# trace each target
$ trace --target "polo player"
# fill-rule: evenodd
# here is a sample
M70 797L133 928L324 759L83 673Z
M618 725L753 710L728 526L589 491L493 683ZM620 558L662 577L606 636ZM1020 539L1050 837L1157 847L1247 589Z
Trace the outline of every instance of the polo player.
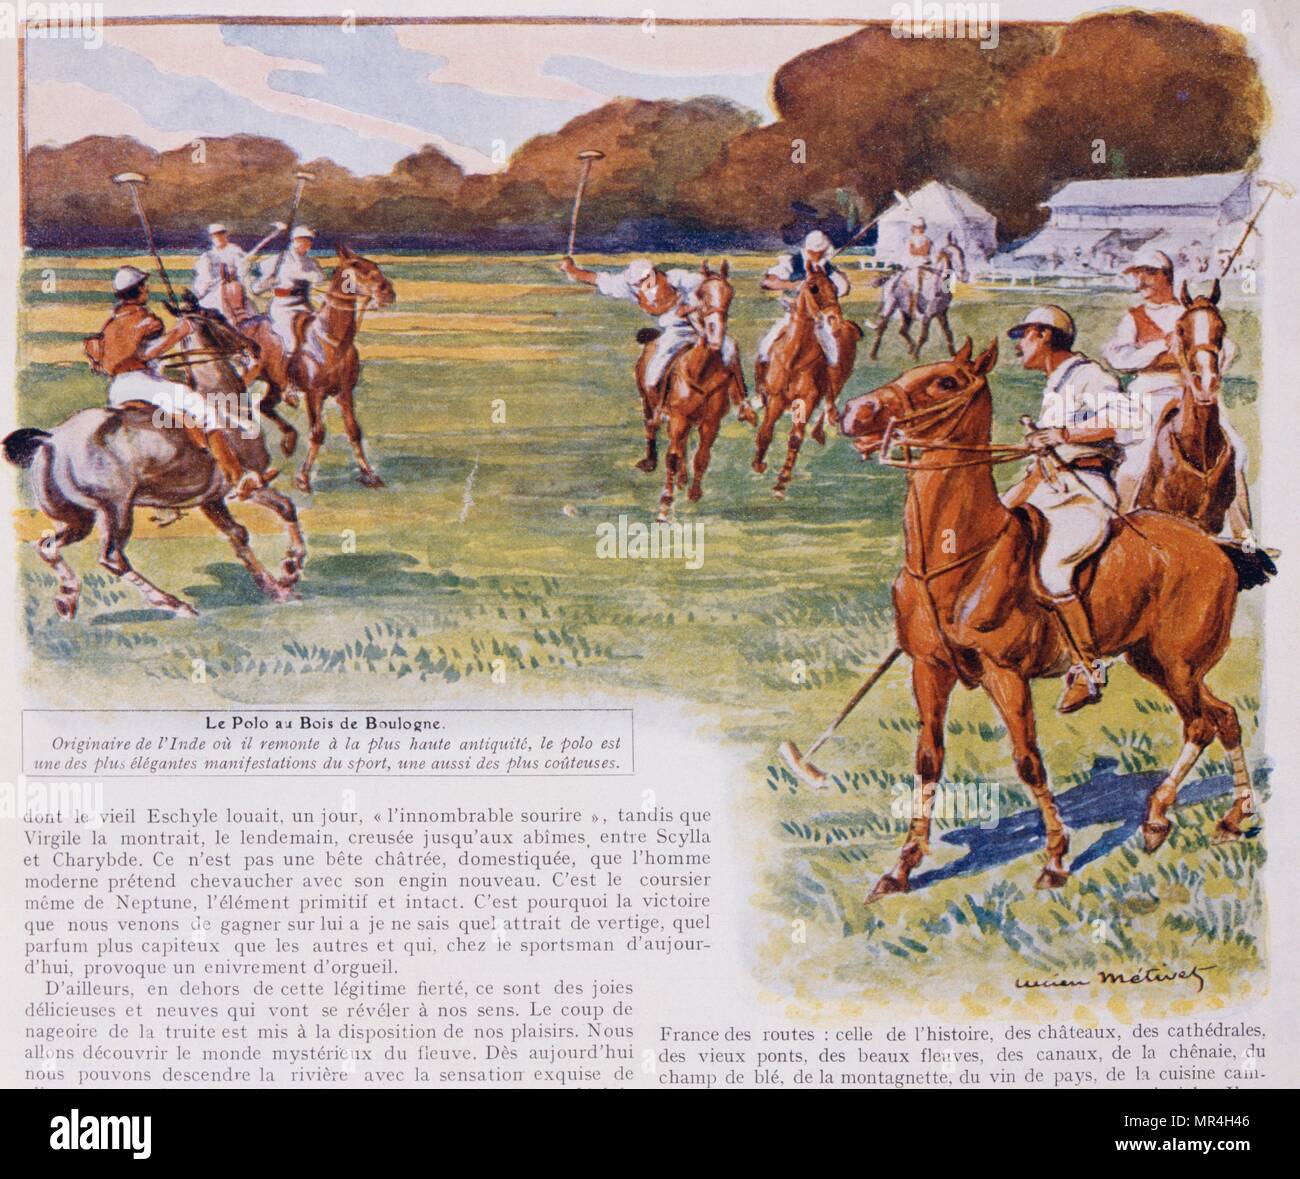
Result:
M242 276L246 255L243 249L229 239L227 227L223 223L215 222L208 226L209 248L202 253L196 263L191 289L202 307L224 314L221 293L221 285L226 273L237 277Z
M1132 510L1156 442L1156 426L1168 404L1182 399L1182 372L1175 350L1175 327L1185 309L1174 293L1174 266L1165 252L1149 248L1141 251L1123 273L1132 276L1142 301L1125 313L1113 336L1103 349L1103 358L1116 372L1136 374L1127 388L1129 398L1143 407L1146 427L1129 448L1116 478L1122 511ZM1245 443L1220 412L1220 423L1235 453L1237 494L1225 520L1225 533L1239 539L1251 537L1251 517L1245 472L1246 456ZM1219 370L1225 372L1237 355L1237 346L1225 336Z
M279 472L270 469L264 475L245 469L231 437L239 428L221 408L211 404L193 388L166 379L158 369L159 360L189 335L188 323L182 316L169 332L148 306L148 275L133 266L124 266L115 273L112 285L117 302L99 334L85 340L85 349L93 370L111 376L106 397L110 406L120 407L132 402L144 402L165 412L155 415L155 422L165 427L183 427L193 442L211 453L233 489L234 498L242 500L274 479Z
M819 229L808 233L799 252L780 255L774 265L767 270L760 284L763 291L796 292L810 273L820 271L829 276L839 298L845 297L851 289L848 279L829 259L833 248L829 237ZM755 365L755 379L756 395L765 403L767 398L766 381L771 351L791 322L792 302L783 296L779 301L784 312L759 343ZM829 362L833 363L832 352L819 334L818 340Z
M1067 714L1099 699L1106 678L1085 604L1078 598L1074 581L1077 567L1104 545L1119 504L1112 476L1134 434L1126 424L1128 406L1115 378L1100 365L1073 349L1076 328L1069 314L1055 305L1036 308L1007 333L1016 343L1023 368L1045 374L1042 405L1034 427L1027 435L1027 443L1038 451L1022 479L1002 497L1008 508L1028 504L1042 512L1048 529L1039 560L1039 579L1060 624L1074 659L1057 711Z
M292 358L297 346L296 327L298 320L314 313L310 296L313 285L327 280L324 271L310 254L316 236L307 226L296 226L292 232L289 248L278 255L265 258L259 267L259 277L252 287L255 294L262 294L270 290L272 297L268 313L271 327L282 344L287 358Z
M602 296L636 303L645 313L657 319L660 334L651 346L652 350L643 377L648 390L655 390L662 384L673 358L702 338L692 318L696 292L705 278L699 271L682 269L661 270L648 259L636 259L620 272L600 272L577 267L567 255L558 266L569 279L594 287ZM729 333L721 350L722 362L731 370L734 384L731 399L738 407L739 416L746 417L745 384L737 347Z
M931 268L931 260L933 244L927 233L927 223L923 217L918 216L913 221L910 234L905 244L903 262L904 282L909 271L911 275L909 306L909 317L915 317L922 284L925 275Z

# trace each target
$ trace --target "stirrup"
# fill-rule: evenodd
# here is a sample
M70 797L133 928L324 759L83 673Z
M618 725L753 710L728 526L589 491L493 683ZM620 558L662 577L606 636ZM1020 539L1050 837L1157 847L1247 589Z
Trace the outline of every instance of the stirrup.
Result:
M1099 702L1102 696L1101 688L1106 684L1105 666L1099 660L1091 670L1083 663L1073 664L1066 674L1066 684L1057 706L1058 713L1069 714L1091 704Z

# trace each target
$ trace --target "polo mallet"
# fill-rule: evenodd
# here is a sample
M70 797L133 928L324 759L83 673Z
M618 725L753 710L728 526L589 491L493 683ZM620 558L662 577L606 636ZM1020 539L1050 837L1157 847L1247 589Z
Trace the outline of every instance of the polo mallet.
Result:
M824 789L827 775L811 763L811 758L833 735L839 726L864 698L903 652L901 647L895 646L860 687L835 719L810 747L807 754L802 754L793 741L784 741L777 749L793 773L806 783L816 789Z
M148 247L168 294L172 308L178 307L177 299L168 274L156 245L150 224L143 207L139 194L139 186L147 182L146 177L141 174L132 172L125 172L112 176L112 183L126 186L130 191L135 211L143 229Z
M604 153L595 149L589 149L578 152L577 158L582 161L582 169L574 200L566 256L572 257L575 246L578 218L584 193L594 161L605 158Z
M306 184L315 179L315 175L305 171L299 171L295 173L296 183L288 219L287 226L291 233L296 224L296 219L302 195ZM276 264L272 274L272 286L278 277L282 266L285 250L281 250L277 257Z
M1257 186L1264 187L1269 190L1256 211L1250 218L1236 247L1224 264L1219 277L1225 277L1245 246L1251 234L1255 229L1256 222L1262 214L1274 192L1279 192L1285 197L1289 199L1295 195L1295 187L1284 181L1275 181L1259 178L1256 182Z

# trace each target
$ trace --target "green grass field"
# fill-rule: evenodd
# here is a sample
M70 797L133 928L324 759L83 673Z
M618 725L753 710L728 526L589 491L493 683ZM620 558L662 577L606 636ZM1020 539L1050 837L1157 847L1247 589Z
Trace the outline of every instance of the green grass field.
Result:
M964 823L939 821L931 861L940 879L868 911L861 902L876 875L892 863L906 820L890 814L898 783L909 783L915 722L904 664L894 669L818 760L838 773L829 794L798 787L774 756L780 739L811 740L893 641L888 587L900 563L903 473L864 463L843 439L805 447L787 500L778 503L769 489L785 449L780 429L766 477L751 474L752 431L732 419L723 427L700 504L678 500L678 520L704 522L704 563L600 559L595 538L598 524L652 520L661 480L634 470L643 437L630 374L640 314L565 283L547 258L383 257L399 302L366 318L358 409L385 490L360 487L336 410L312 497L297 494L311 552L298 604L276 608L262 602L225 542L195 513L163 533L141 518L128 555L142 572L201 611L193 622L164 618L95 565L95 541L68 551L86 584L77 620L64 624L52 610L53 579L28 545L18 563L33 688L50 703L204 707L219 702L449 704L487 686L498 659L513 700L540 703L557 694L685 703L701 716L698 734L734 753L736 829L755 867L753 967L773 996L810 1007L921 1003L971 1014L1110 1010L1135 1015L1201 1010L1259 990L1265 978L1259 840L1216 848L1209 834L1226 801L1218 796L1180 808L1171 841L1153 859L1141 855L1132 832L1081 867L1062 893L1035 893L1039 840L1000 834L1030 803L1015 778L1002 728L984 696L959 691L950 710L948 779L995 785L1002 821L981 853L987 865L943 874L965 851L937 836ZM1074 855L1124 830L1145 787L1122 779L1110 803L1090 775L1095 758L1113 759L1120 775L1153 771L1170 762L1181 741L1173 711L1127 668L1114 668L1104 704L1067 719L1055 715L1056 682L1036 689L1043 749L1058 792L1077 787ZM45 426L103 398L103 383L80 362L80 341L105 315L109 259L30 257L26 268L18 422ZM1126 301L1123 293L1019 291L960 291L953 327L982 345L1001 335L1003 359L993 377L1000 441L1016 438L1018 415L1036 411L1042 381L1018 371L1003 333L1032 304L1054 298L1077 315L1082 349L1097 354ZM1252 766L1261 764L1259 591L1241 601L1233 648L1211 680L1242 712ZM1116 967L1215 965L1201 996L1185 984L1067 994L1014 990L1010 980ZM1258 331L1251 307L1228 304L1229 329L1244 351L1224 390L1230 416L1257 454ZM764 259L737 257L732 327L747 361L775 311L756 286ZM892 332L877 364L861 356L846 397L895 377L907 360ZM283 552L282 534L261 508L237 508L268 561ZM875 292L860 282L846 308L859 319L874 307ZM17 519L18 537L39 536L43 520L30 510ZM1216 748L1195 772L1204 778L1225 769Z

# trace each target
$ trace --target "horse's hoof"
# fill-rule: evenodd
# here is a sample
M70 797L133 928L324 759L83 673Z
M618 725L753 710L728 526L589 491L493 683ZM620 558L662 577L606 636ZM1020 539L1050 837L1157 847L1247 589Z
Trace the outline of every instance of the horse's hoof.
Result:
M1049 890L1058 889L1066 885L1071 874L1067 871L1055 869L1046 865L1042 870L1035 883L1035 888Z
M657 460L649 458L643 458L635 464L636 468L645 473L651 473L655 471L657 467Z
M1216 844L1235 842L1243 837L1243 832L1235 824L1224 818L1216 823L1213 841Z
M1170 822L1154 823L1148 821L1141 824L1141 832L1146 853L1151 854L1158 850L1168 838L1172 826Z
M69 599L61 598L56 598L54 604L56 612L60 618L71 621L74 618L77 607L77 600L74 598Z
M693 485L688 492L688 500L695 503L701 499L703 494L702 487Z
M358 477L360 482L365 486L369 488L382 488L386 486L385 482L376 472L370 471L362 471Z
M786 489L782 486L776 484L773 489L774 498L778 500L784 500L786 497Z
M887 874L880 878L864 902L869 905L881 898L888 895L905 893L910 891L910 885L906 880L900 881L894 876Z
M751 468L756 474L764 474L768 468L766 462L759 460L754 460L751 464Z
M294 486L299 490L310 495L312 489L310 479L299 474L294 477Z

